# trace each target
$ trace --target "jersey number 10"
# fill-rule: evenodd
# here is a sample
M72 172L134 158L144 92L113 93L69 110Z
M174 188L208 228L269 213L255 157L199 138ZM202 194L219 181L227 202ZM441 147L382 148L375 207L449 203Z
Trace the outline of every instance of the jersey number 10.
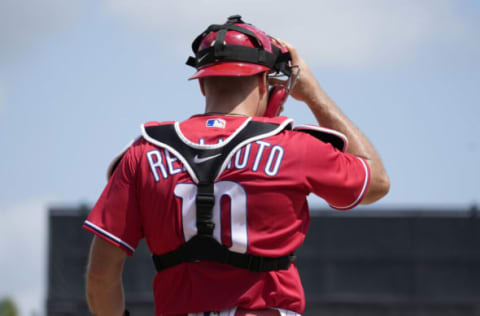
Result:
M221 220L221 204L222 198L226 196L230 202L230 229L232 244L229 250L239 253L246 253L248 241L247 212L247 196L244 188L239 183L230 181L219 181L214 184L215 200L215 204L213 210L213 221L215 225L213 236L218 242L222 243ZM197 186L192 183L180 183L175 186L174 195L182 200L182 225L185 241L187 241L197 234L196 219L196 207L195 202L197 191Z

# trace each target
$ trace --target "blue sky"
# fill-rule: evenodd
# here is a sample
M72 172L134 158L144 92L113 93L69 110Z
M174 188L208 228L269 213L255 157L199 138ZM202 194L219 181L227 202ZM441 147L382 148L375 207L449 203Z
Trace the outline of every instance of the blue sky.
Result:
M448 207L465 208L480 201L480 150L479 103L477 95L480 89L480 7L477 1L432 0L416 1L344 0L302 1L292 2L267 0L260 3L253 0L238 2L198 0L194 5L186 0L171 2L147 0L66 1L58 0L2 0L0 5L0 144L2 151L0 170L0 251L11 255L0 260L0 296L15 295L24 316L40 308L45 291L46 212L49 206L77 206L81 203L93 204L105 184L105 170L110 160L122 147L139 134L139 124L151 120L180 120L203 110L203 100L196 83L185 80L194 70L184 65L192 39L211 23L223 23L227 15L239 13L248 21L270 33L295 45L310 65L322 86L344 111L368 136L380 152L392 182L391 193L375 207L381 209L405 207ZM293 118L299 124L316 122L305 105L289 100L284 114ZM26 253L33 262L42 262L37 266L19 266ZM324 207L323 202L313 197L312 205Z

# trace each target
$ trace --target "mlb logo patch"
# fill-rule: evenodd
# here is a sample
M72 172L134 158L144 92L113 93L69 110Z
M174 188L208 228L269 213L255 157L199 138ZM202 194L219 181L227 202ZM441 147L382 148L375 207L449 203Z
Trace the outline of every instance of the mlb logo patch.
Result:
M221 128L225 128L226 124L226 121L222 119L217 118L215 119L208 119L206 123L206 127L212 127Z

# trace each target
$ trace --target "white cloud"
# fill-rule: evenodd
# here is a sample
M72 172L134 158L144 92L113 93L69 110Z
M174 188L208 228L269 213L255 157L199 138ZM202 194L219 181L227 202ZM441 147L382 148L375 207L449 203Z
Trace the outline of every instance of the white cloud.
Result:
M39 312L44 308L46 272L47 219L47 204L46 199L29 200L12 206L2 206L0 212L2 219L0 223L0 252L3 256L0 265L0 297L13 297L20 310L20 315L31 315L33 311Z
M412 57L424 42L438 39L459 37L465 32L464 23L455 13L452 0L435 0L418 1L414 0L396 1L370 0L361 1L351 0L319 0L298 1L293 5L291 1L267 0L262 1L245 0L237 7L229 1L213 0L200 0L193 2L185 0L167 2L152 0L107 0L107 7L110 12L128 21L129 25L158 32L158 40L170 45L172 50L185 52L185 48L191 43L192 39L210 23L223 23L228 15L240 12L247 21L263 29L268 33L288 41L297 46L309 63L316 66L345 68L370 67L383 63L398 64Z
M66 1L62 0L1 0L0 5L0 65L8 62L11 58L15 58L31 51L35 49L37 43L42 41L49 33L63 30L75 23L77 17L84 11L87 1L77 0Z

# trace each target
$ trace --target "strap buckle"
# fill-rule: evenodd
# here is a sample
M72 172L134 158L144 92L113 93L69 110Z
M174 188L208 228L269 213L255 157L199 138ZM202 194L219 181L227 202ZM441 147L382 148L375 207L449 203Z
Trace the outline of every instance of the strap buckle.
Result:
M292 254L288 256L289 262L290 264L295 262L296 260L296 255Z
M196 205L201 205L199 206L211 208L213 207L215 202L215 198L214 194L208 193L198 193L196 197Z

